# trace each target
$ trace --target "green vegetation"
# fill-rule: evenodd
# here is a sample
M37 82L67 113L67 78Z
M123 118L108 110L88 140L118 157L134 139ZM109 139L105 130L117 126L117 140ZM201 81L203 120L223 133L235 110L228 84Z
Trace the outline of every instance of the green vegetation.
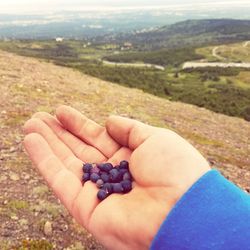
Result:
M195 54L195 48L189 49L185 49L164 50L148 52L129 52L117 55L117 46L103 46L97 45L83 46L85 42L68 40L62 43L57 43L54 41L22 41L0 42L0 48L23 55L46 59L60 65L77 69L86 74L129 87L142 89L144 91L168 99L188 103L207 108L216 112L223 113L227 115L242 117L250 121L250 71L245 69L235 68L203 68L180 70L180 64L187 60L191 60L200 58L200 56ZM103 57L107 59L125 62L130 62L141 61L147 63L169 65L164 71L157 70L152 68L124 67L109 65L104 65L99 59ZM15 120L8 122L15 123Z
M15 211L19 210L26 209L30 206L29 205L26 201L18 200L10 200L12 201L8 202L7 206L11 211Z
M148 50L153 50L165 48L169 49L174 48L196 47L196 48L208 46L221 44L225 44L247 40L250 40L250 20L218 19L205 19L203 20L189 20L180 22L170 25L161 27L155 30L136 34L130 34L126 35L122 34L116 37L116 41L121 43L128 41L134 44L134 46Z
M117 55L110 56L104 57L105 60L117 62L141 62L160 65L164 66L168 66L171 65L176 67L185 62L191 60L196 60L201 59L204 57L195 53L195 50L192 48L183 48L181 49L165 50L161 50L149 52L141 52L125 53Z
M22 243L17 246L15 246L11 249L18 250L51 250L53 249L53 245L47 241L45 240L23 240Z
M212 46L200 48L196 49L196 53L201 55L205 57L208 61L213 61L234 62L250 62L250 41L244 41L244 42L229 44L220 45L215 47ZM217 56L216 58L213 54L213 50L215 50Z

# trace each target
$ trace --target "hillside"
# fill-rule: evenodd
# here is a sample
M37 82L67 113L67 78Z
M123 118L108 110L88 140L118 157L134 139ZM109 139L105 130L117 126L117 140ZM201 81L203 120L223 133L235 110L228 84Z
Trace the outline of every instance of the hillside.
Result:
M200 56L204 56L208 61L233 62L238 62L236 63L243 62L249 62L250 60L250 41L245 41L243 42L230 44L226 44L215 46L210 46L196 49L196 53L202 55Z
M17 246L33 243L34 249L52 249L52 244L57 249L103 249L92 237L73 222L71 218L47 188L39 175L35 172L23 150L21 142L23 137L22 125L34 112L41 111L53 112L58 105L65 104L75 107L91 118L103 124L108 114L117 114L138 119L149 124L173 129L186 138L198 148L211 163L216 168L220 169L225 176L249 192L250 174L250 123L239 118L230 117L190 105L170 101L153 96L136 89L127 88L85 75L76 70L58 66L31 58L19 56L6 52L0 51L0 89L1 93L0 114L0 164L1 168L0 185L0 222L1 226L0 235L0 249L24 249Z
M250 119L250 86L249 82L250 72L248 69L234 68L215 68L191 69L181 70L181 64L193 60L204 57L209 61L213 56L213 52L217 53L215 49L211 47L199 48L196 50L188 48L170 49L146 52L134 52L128 51L120 54L116 45L107 44L103 45L92 44L86 47L85 41L68 40L61 42L57 42L53 40L46 40L42 41L34 40L24 40L22 41L14 40L12 41L0 41L0 49L15 53L24 56L39 58L52 62L58 65L64 66L76 69L83 73L111 82L114 82L126 87L137 88L154 95L174 101L180 101L186 103L193 104L220 113L232 116L241 117L249 121ZM119 65L105 64L101 59L106 59L118 62L139 62L143 67L137 67L133 64L123 66ZM146 67L142 63L169 65L164 70L160 70L153 68ZM243 50L248 52L244 56L245 59L249 60L248 46ZM243 41L241 47L248 44L248 41ZM216 50L217 49L227 45L215 46Z
M171 48L196 47L199 46L215 44L230 43L238 41L249 40L250 38L250 20L221 19L206 19L202 20L189 20L181 22L176 23L171 25L160 27L152 31L142 32L133 32L130 34L121 34L114 37L114 40L122 42L128 41L141 48L150 50L154 49ZM111 38L109 36L105 37L105 41L107 41Z

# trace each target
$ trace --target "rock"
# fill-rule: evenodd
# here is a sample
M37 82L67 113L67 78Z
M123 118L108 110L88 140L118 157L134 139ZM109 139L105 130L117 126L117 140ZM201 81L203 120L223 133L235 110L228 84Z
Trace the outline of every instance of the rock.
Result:
M0 183L1 183L6 180L7 180L7 177L4 175L0 177Z
M23 178L26 180L29 180L30 179L30 175L29 174L25 174Z
M12 236L13 232L10 230L4 230L1 232L1 236L6 237L8 237Z
M10 153L12 153L16 151L16 148L12 146L9 150Z
M68 230L68 225L66 224L62 226L62 231L65 232Z
M28 225L28 220L26 219L20 219L19 222L20 226L23 226L21 227L26 226Z
M13 220L18 220L19 219L16 215L12 215L11 218Z
M208 160L208 161L211 166L215 165L215 160L212 158L210 157L206 159Z
M44 226L44 233L47 237L48 236L52 235L52 231L53 231L52 227L52 223L48 221L47 220Z
M18 174L12 172L12 173L9 174L10 179L14 181L16 181L20 180L20 178Z

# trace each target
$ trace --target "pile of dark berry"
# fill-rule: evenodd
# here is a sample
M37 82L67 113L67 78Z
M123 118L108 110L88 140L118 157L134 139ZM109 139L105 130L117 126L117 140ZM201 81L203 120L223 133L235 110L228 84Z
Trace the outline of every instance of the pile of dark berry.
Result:
M97 196L99 200L103 200L113 193L128 193L132 188L132 176L129 170L129 164L126 160L122 160L119 165L114 167L111 163L102 163L98 164L86 163L83 164L83 174L82 181L83 183L90 180L95 183L100 190L98 191Z

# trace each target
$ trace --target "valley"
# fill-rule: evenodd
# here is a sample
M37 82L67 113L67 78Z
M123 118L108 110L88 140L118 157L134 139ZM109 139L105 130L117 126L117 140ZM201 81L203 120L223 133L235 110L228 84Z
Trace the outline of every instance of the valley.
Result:
M52 62L58 65L73 68L89 75L121 85L133 88L137 88L147 92L169 100L178 101L192 104L209 109L216 112L234 116L242 117L247 120L250 120L250 87L249 80L250 76L249 63L250 59L248 55L250 49L249 40L234 43L220 44L211 46L184 48L173 48L154 50L141 50L135 45L130 43L128 48L124 47L124 43L94 43L86 41L72 40L66 40L59 42L55 40L15 40L11 41L0 41L0 49L21 55L33 57ZM235 50L239 55L239 59L236 60ZM222 59L217 59L219 55Z

